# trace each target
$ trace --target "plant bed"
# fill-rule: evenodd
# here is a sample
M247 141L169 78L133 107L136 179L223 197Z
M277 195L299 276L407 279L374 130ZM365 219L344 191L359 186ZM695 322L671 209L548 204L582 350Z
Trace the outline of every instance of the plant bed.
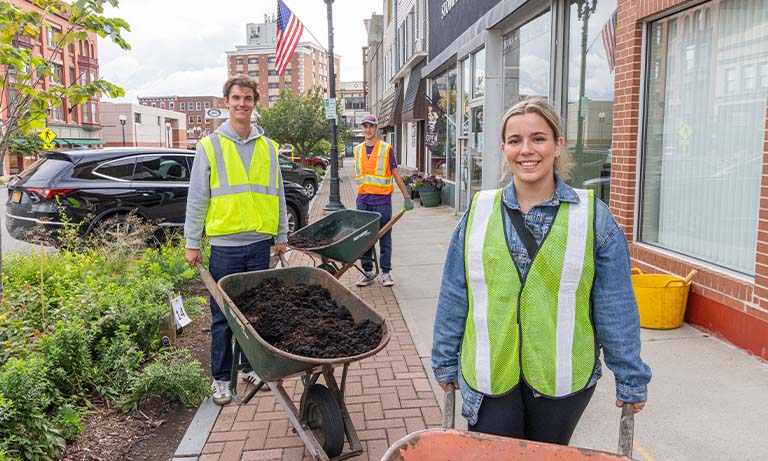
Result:
M323 358L347 357L361 354L376 348L382 340L382 326L368 320L355 323L348 310L334 301L327 290L317 285L294 284L287 287L281 280L267 279L254 288L243 293L233 301L263 339L272 345L286 352L306 357Z

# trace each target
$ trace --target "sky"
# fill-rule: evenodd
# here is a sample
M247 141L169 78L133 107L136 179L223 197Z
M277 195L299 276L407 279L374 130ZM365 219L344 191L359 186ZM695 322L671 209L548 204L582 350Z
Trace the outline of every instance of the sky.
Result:
M107 39L99 39L100 77L124 88L126 95L114 101L136 103L138 96L185 95L220 95L222 85L227 77L226 52L246 43L246 23L264 23L264 15L276 14L277 0L252 0L248 1L220 0L213 1L195 0L121 0L118 8L107 8L105 15L124 19L131 25L131 31L123 35L133 49L124 51ZM341 68L338 72L342 81L363 80L362 48L368 42L363 20L370 18L372 13L382 14L383 0L335 0L333 4L334 53L340 56ZM322 0L283 0L286 4L314 35L323 47L328 48L327 4ZM313 40L305 29L303 40Z

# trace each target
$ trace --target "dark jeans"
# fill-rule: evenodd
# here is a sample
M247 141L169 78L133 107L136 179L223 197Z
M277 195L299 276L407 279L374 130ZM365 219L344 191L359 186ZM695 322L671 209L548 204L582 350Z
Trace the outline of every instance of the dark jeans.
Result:
M383 272L387 273L391 271L392 242L391 229L379 239L380 255L379 263ZM380 223L380 228L387 224L391 220L392 214L392 203L384 205L371 205L357 201L357 210L377 212L381 214ZM373 267L373 246L361 259L361 264L364 271L372 271Z
M555 399L544 397L534 397L533 391L522 382L510 393L500 397L484 397L478 415L477 424L469 426L469 430L489 434L564 445L568 444L579 420L594 392L595 385L567 398Z
M265 240L250 245L234 247L212 246L209 261L209 271L216 282L223 277L230 274L249 271L269 269L271 240ZM232 332L227 322L226 317L212 297L210 307L212 316L211 333L211 373L215 380L229 381L231 377L232 356L233 352L232 343ZM249 369L245 356L241 355L241 361L245 369Z

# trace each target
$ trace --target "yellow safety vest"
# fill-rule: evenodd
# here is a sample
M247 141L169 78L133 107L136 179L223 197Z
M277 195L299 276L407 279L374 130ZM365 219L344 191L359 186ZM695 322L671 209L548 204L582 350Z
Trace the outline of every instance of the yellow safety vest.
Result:
M387 143L377 139L370 156L366 156L365 143L360 143L355 149L354 161L355 169L355 178L358 188L358 194L366 194L389 195L394 191L393 180L393 175L389 163L389 157L391 154L391 146Z
M592 191L576 190L581 203L561 203L557 215L533 260L525 279L521 280L507 244L503 220L502 189L478 192L475 196L470 209L465 236L465 268L469 299L469 308L461 351L461 370L466 383L477 391L490 396L504 395L519 384L521 378L539 394L552 397L565 397L584 389L589 382L595 365L597 347L591 317L591 294L595 270L594 251L594 201Z
M232 140L214 133L204 138L200 142L203 146L210 165L210 180L211 198L206 218L205 232L210 236L227 235L236 233L254 231L273 235L277 234L279 219L279 175L277 155L277 143L263 136L255 140L253 155L248 172L239 155L235 144Z

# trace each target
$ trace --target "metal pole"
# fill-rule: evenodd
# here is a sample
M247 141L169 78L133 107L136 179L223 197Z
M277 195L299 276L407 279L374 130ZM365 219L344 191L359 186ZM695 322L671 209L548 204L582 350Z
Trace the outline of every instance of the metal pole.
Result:
M583 135L584 115L582 114L585 94L586 60L588 32L588 26L589 18L594 12L596 8L596 0L591 0L591 6L588 4L590 0L581 0L579 4L578 16L582 21L581 54L581 64L578 109L577 119L578 123L577 128L577 138L575 148L575 155L580 156L583 152ZM581 160L578 156L575 161L579 162Z
M122 127L122 144L124 148L125 146L125 122L123 121L121 121Z
M326 211L337 211L345 208L340 199L338 164L337 129L336 118L332 118L330 123L331 133L331 145L330 150L331 162L330 195L328 203L325 208ZM336 100L335 73L333 54L333 31L332 8L333 0L324 0L327 5L328 37L329 85L329 98Z

